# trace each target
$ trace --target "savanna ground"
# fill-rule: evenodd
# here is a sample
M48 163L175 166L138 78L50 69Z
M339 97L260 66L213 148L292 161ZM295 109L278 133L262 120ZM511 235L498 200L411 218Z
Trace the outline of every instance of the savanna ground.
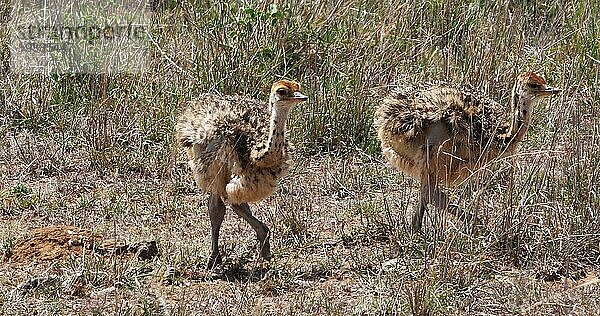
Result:
M6 23L1 26L0 102L0 311L6 315L104 314L165 315L383 315L407 314L426 315L600 315L600 214L600 3L596 1L352 1L240 1L228 3L206 0L160 2L152 29L150 68L140 75L24 75L10 72ZM450 192L453 199L482 218L484 228L473 232L453 217L429 211L423 234L411 234L408 217L417 203L417 182L391 169L381 158L371 125L374 107L392 85L441 78L475 86L491 97L507 105L511 86L517 73L532 69L565 91L534 109L532 126L517 155L499 162ZM256 236L247 224L228 211L221 236L224 267L212 273L203 269L209 249L209 228L205 195L195 189L182 152L173 145L173 127L182 103L205 91L248 94L265 100L271 81L285 77L300 81L310 100L297 108L290 118L290 135L296 146L294 166L273 196L251 207L271 228L274 257L267 267L256 265ZM155 240L159 253L140 257L137 247L115 252L116 245L132 245ZM64 235L37 244L32 229L69 225L53 231ZM3 3L3 21L7 22L8 4Z

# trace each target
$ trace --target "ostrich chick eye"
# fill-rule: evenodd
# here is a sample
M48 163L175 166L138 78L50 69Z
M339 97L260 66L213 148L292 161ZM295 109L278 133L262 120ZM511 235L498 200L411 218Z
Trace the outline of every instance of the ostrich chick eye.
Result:
M533 83L529 83L527 84L529 88L536 89L540 89L542 86L538 84Z
M283 88L280 88L276 90L277 93L281 95L286 95L288 94L287 90Z

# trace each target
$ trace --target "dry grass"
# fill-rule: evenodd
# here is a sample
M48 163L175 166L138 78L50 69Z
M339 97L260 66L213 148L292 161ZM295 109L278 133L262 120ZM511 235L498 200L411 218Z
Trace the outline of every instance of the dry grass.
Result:
M600 43L599 6L596 1L537 3L522 1L486 2L446 1L341 1L281 2L275 7L268 1L218 2L164 1L153 29L151 69L142 75L66 75L38 76L14 74L7 70L6 28L0 27L4 47L0 49L0 196L0 310L4 314L83 314L348 315L414 314L419 315L594 315L600 310L598 275L600 262L600 122ZM493 167L452 192L452 198L482 217L486 230L474 233L446 214L428 214L423 235L411 234L407 221L416 201L416 182L390 169L381 159L371 126L373 108L391 84L429 79L446 79L475 85L499 101L506 102L513 77L522 70L536 70L565 92L535 110L533 125L516 157L496 162ZM270 82L282 76L300 81L311 99L291 115L291 135L297 147L295 167L275 195L253 207L272 229L274 258L268 270L255 265L256 244L250 227L228 212L222 234L225 269L217 275L196 267L204 264L210 246L205 196L195 191L183 155L173 146L173 125L181 103L204 91L249 94L264 99ZM123 238L128 242L156 239L161 253L151 261L90 253L63 261L15 264L9 260L14 244L32 228L69 224L89 229L107 238Z

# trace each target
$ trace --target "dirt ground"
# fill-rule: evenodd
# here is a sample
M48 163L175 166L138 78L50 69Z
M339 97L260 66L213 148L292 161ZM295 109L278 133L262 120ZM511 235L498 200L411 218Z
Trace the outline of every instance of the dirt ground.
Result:
M149 259L157 254L158 250L156 246L156 242L152 241L130 245L121 240L111 239L103 239L101 235L90 230L72 226L52 226L33 229L24 236L16 241L10 252L7 261L8 264L26 264L30 262L46 262L81 257L84 251L90 251L105 255L110 254L127 255L136 254L141 259Z
M316 157L301 160L273 196L252 206L254 213L271 227L273 259L267 263L257 264L256 236L247 224L228 210L221 234L223 265L214 270L205 270L210 241L205 195L196 191L183 166L168 177L105 176L92 174L71 173L42 178L33 177L29 182L6 182L2 189L3 212L0 218L0 287L3 313L13 315L44 314L79 315L102 314L197 315L343 315L419 314L419 308L441 315L514 314L548 315L553 314L592 315L599 310L597 266L587 258L595 257L594 248L578 247L568 239L555 237L519 244L502 243L501 234L511 233L500 223L503 215L494 210L497 206L479 205L486 228L485 233L467 232L460 221L446 215L430 213L423 234L415 235L409 230L409 216L416 202L417 185L414 181L390 170L383 162L356 158ZM570 262L560 261L559 255L571 250ZM484 201L499 200L494 194L484 196ZM558 241L551 247L546 247L548 240ZM552 248L562 251L554 255Z

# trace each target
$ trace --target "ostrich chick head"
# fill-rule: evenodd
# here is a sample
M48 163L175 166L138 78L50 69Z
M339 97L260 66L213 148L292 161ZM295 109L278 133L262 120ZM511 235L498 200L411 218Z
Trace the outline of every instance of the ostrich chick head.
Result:
M285 80L280 80L273 83L270 96L270 102L273 106L280 107L291 107L302 101L305 101L309 98L300 92L300 85L296 82Z
M559 93L562 90L547 85L546 81L540 76L532 72L525 72L518 76L517 80L513 89L513 95L526 103L530 103L531 101L535 101L536 103L546 97Z

